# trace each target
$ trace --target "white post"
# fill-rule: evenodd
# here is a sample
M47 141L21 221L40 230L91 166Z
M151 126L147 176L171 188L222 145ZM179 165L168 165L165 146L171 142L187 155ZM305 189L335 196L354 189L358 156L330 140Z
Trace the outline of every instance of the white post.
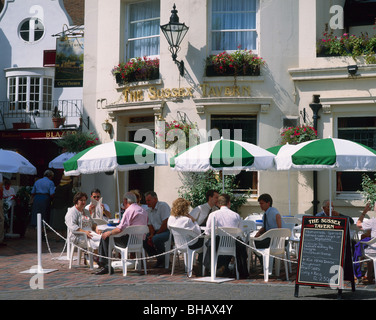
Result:
M41 213L38 213L37 216L37 260L38 264L36 269L34 268L21 272L19 273L35 273L40 274L48 273L58 270L56 269L43 269L42 264L42 226L41 221L42 223L42 217Z
M215 265L214 263L215 259L216 251L215 247L216 243L215 239L216 235L216 229L215 231L216 225L215 217L213 214L212 218L211 229L211 279L213 282L216 277L215 272Z
M41 215L39 212L37 215L37 247L38 263L38 267L37 272L40 273L43 271L42 264L42 238L41 219Z

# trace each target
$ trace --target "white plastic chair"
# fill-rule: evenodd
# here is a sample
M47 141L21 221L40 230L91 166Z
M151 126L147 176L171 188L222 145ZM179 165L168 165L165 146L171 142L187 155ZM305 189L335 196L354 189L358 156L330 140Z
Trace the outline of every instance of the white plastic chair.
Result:
M369 253L367 254L364 249L364 246L361 246L362 250L362 255L367 258L372 260L373 261L374 273L376 272L376 253ZM375 247L376 241L376 237L368 241L364 241L360 240L359 242L369 246Z
M242 230L238 228L218 227L215 233L220 237L219 242L218 249L216 250L215 263L214 261L215 271L217 268L218 256L223 255L234 256L235 267L236 273L236 279L239 279L239 275L236 256L236 238L242 235Z
M127 262L129 253L136 253L136 259L139 258L139 253L143 259L144 268L145 276L147 273L146 265L145 252L143 246L143 241L145 236L149 231L148 227L145 225L138 226L134 225L135 226L127 226L120 234L110 236L109 245L109 254L111 258L112 252L112 248L121 253L121 260L123 273L123 277L127 275ZM114 238L129 235L127 247L121 247L115 244ZM139 261L137 259L136 262L135 269L138 269L138 265Z
M176 227L169 226L170 230L174 238L175 247L172 265L171 275L173 275L175 266L176 255L183 252L185 268L188 277L192 277L192 272L195 254L200 254L199 253L203 252L203 248L191 249L188 247L195 242L189 242L193 239L197 238L199 236L190 230L185 229Z
M249 237L254 234L257 230L257 226L255 221L253 220L248 220L246 219L242 221L241 222L239 226L243 231L245 243L248 244L249 244ZM249 272L251 264L253 267L252 251L250 247L248 245L247 250L247 257L248 255L247 264L247 269Z
M255 248L255 241L259 241L270 237L270 244L268 248L258 249L251 249L257 254L263 254L263 263L264 281L268 283L269 275L269 268L270 258L277 257L281 257L284 261L286 275L286 279L289 280L288 275L289 270L288 269L285 241L292 235L290 229L284 228L278 228L269 230L263 234L259 237L250 237L250 241L252 242L252 248ZM276 275L279 276L280 270L280 259L276 259L276 266L275 264L276 271Z
M77 255L78 265L80 265L81 259L81 248L87 250L89 255L89 263L90 269L93 269L93 253L94 249L90 246L90 242L88 238L87 237L86 233L77 231L75 231L71 232L67 227L67 246L69 246L69 250L68 251L70 255L69 260L69 269L71 269L75 249L77 249ZM71 240L71 235L73 234L77 236L82 236L84 239L84 245L81 246L73 243Z

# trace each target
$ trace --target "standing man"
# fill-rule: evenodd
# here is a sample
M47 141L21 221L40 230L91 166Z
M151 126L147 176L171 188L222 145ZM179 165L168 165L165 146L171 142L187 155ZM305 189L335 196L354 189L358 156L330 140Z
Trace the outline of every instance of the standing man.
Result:
M84 208L88 210L92 218L101 218L99 219L105 218L110 219L111 217L110 209L108 205L104 203L101 202L101 194L100 190L96 188L91 191L91 198L93 201Z
M127 192L123 198L123 204L125 211L123 215L120 223L117 227L112 230L106 231L102 234L98 252L100 256L98 264L101 268L95 273L98 275L106 274L109 272L108 267L108 259L103 257L108 257L109 236L118 234L122 232L126 227L134 225L147 225L148 214L144 209L137 204L137 198L133 193ZM129 235L125 235L123 236L114 238L114 243L118 246L126 248L127 246ZM113 273L112 266L111 268L111 273Z
M51 201L54 195L55 191L55 186L53 182L54 174L52 170L46 170L44 173L44 177L40 179L35 182L31 192L32 198L32 214L31 225L36 227L37 223L37 214L40 213L42 214L42 219L49 223Z
M208 190L206 193L206 198L207 202L203 204L198 206L191 211L190 214L200 226L205 226L208 217L211 212L218 210L217 204L218 200L219 194L217 191L213 190Z
M158 255L156 264L153 268L163 268L165 259L164 255L160 255L165 252L164 243L169 240L170 232L167 226L167 222L170 215L170 207L166 202L158 201L158 196L154 191L150 191L145 193L145 201L149 208L148 217L148 221L149 233L144 241L144 248L149 256Z

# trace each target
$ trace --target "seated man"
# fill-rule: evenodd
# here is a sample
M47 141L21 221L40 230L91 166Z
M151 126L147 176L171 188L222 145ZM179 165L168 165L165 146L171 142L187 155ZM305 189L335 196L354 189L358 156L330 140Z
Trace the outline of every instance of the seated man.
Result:
M255 237L259 237L260 236L271 229L278 228L285 228L286 226L279 212L276 208L272 206L273 202L272 197L268 194L263 194L259 196L258 201L261 209L265 212L263 216L263 225L256 234ZM260 241L255 241L255 246L260 249L269 247L270 241L270 237Z
M330 206L330 201L328 200L324 200L322 208L324 210L316 214L317 217L326 217L330 216L330 209L329 204ZM334 209L333 202L332 204L331 203L332 207L331 215L334 217L341 217L348 218L348 220L351 225L354 224L354 220L351 217L347 216L341 214L335 210Z
M149 208L148 217L148 222L149 232L147 236L146 240L144 240L144 248L149 256L158 255L156 265L153 267L158 268L163 268L165 259L164 255L160 255L165 251L164 243L169 240L170 232L167 226L167 222L170 215L170 209L169 205L165 202L158 201L157 193L150 191L145 193L145 200Z
M222 227L239 228L241 223L242 219L239 214L231 210L230 211L231 204L230 200L230 196L226 194L221 194L218 198L218 204L221 208L218 210L213 212L208 216L205 233L210 235L212 226L212 217L215 216L215 222L217 227ZM248 277L247 264L246 266L247 256L246 247L238 241L236 241L236 246L237 266L240 278L244 278ZM231 260L231 256L219 256L217 265L221 270L218 275L221 273L224 275L229 273L228 266ZM206 241L207 250L204 259L204 264L206 269L210 269L211 259L211 240ZM219 236L216 239L216 248L219 244Z
M125 210L120 223L117 227L112 230L109 230L102 233L101 240L99 246L99 252L100 257L98 263L100 269L95 273L98 275L106 274L109 272L108 267L108 259L103 257L108 257L109 236L118 234L123 231L126 227L134 225L147 225L147 218L148 220L147 212L137 204L137 198L133 193L127 192L123 198L123 203ZM115 244L121 247L126 247L127 245L129 236L127 235L120 237L115 237L114 240ZM113 273L112 267L110 272Z
M208 190L206 194L206 198L207 202L203 204L198 206L191 211L190 214L200 226L205 226L209 214L214 211L218 209L217 205L219 194L217 191L213 190Z
M108 205L104 203L101 203L101 194L100 190L96 188L91 191L91 203L86 206L85 209L88 210L92 218L97 218L104 219L106 220L111 218L111 216L110 209Z

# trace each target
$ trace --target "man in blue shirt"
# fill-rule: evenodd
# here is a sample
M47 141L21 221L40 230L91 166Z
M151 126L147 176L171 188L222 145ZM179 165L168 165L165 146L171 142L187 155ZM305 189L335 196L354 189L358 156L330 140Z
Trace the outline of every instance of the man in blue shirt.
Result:
M31 194L33 198L32 212L31 226L37 226L37 214L40 213L42 214L42 219L48 222L49 220L51 200L55 192L55 186L53 182L54 174L52 170L46 170L44 173L44 177L36 181L32 189Z
M276 208L272 207L273 202L272 197L268 194L263 194L259 196L258 201L261 209L265 212L263 216L263 227L256 233L255 238L260 236L267 231L271 229L278 228L286 228L285 224L279 212ZM270 241L270 237L260 241L255 241L256 248L265 248L269 247Z

